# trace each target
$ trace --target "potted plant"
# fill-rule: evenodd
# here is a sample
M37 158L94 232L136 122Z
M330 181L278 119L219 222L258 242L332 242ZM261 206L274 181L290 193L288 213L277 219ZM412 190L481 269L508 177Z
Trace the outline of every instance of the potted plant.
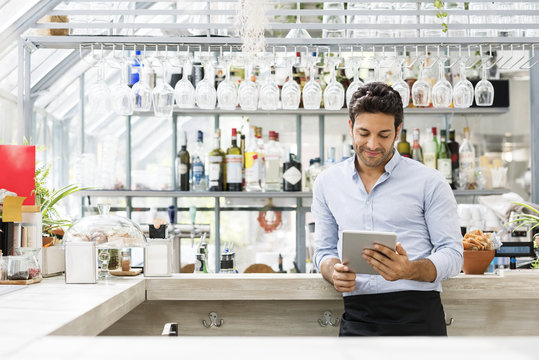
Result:
M515 230L525 226L530 226L529 230L530 232L537 227L539 227L539 210L527 204L522 203L518 202L513 202L513 204L519 205L529 210L531 213L526 213L520 214L513 220L510 221L506 224L516 224ZM533 239L534 243L534 248L539 248L539 233L534 235ZM539 257L532 261L531 266L535 269L539 268Z
M49 246L54 244L54 239L58 236L63 236L63 227L68 227L72 225L72 220L62 219L56 207L59 201L68 196L81 190L85 190L89 188L82 188L77 185L73 184L68 185L57 190L48 188L46 182L51 170L51 165L43 165L36 168L35 177L35 200L40 209L42 216L42 232L44 239L44 245Z

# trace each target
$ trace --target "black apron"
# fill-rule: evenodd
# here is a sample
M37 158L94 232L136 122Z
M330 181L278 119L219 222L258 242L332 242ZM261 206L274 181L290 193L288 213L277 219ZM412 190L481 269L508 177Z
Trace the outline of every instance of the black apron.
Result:
M440 293L436 291L403 291L397 292L367 295L344 296L344 304L345 312L342 317L339 336L447 336L444 312L440 297Z

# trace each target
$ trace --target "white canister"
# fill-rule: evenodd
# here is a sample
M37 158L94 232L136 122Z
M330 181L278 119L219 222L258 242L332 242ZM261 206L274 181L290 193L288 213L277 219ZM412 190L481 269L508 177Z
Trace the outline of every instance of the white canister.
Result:
M172 238L167 239L149 239L144 251L144 275L148 277L155 276L172 276L172 259L173 247Z
M65 273L65 282L69 284L95 284L97 281L97 252L95 243L91 242L71 242L65 244L65 264L66 268Z

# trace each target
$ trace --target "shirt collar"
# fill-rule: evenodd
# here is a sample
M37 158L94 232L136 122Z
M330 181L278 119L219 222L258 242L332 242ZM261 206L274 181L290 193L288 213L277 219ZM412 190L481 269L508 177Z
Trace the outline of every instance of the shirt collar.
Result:
M385 166L385 170L389 176L401 160L401 155L397 152L399 151L394 150L392 158L388 162ZM357 171L355 167L355 161L356 155L354 155L347 159L348 164L347 165L349 169L351 177L358 175Z

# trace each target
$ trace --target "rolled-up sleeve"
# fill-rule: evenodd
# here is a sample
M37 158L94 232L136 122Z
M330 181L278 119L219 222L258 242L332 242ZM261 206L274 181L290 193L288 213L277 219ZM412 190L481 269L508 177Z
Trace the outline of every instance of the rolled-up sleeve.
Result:
M434 180L425 188L425 219L433 248L432 254L427 257L436 267L437 275L436 282L442 281L459 274L462 268L463 256L462 236L460 230L458 214L456 201L449 185L445 182L441 182Z
M329 209L324 194L324 180L322 175L319 175L314 183L313 192L313 198L311 207L311 211L315 219L315 233L313 261L317 269L320 270L320 266L325 259L330 258L339 258L337 246L338 240L338 226L333 215Z

